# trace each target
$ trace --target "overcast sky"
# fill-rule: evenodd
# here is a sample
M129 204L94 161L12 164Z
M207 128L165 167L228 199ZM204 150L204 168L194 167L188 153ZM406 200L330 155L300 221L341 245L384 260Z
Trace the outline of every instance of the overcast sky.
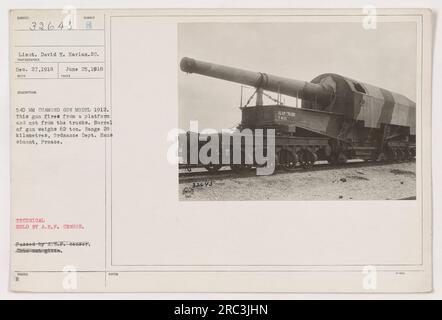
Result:
M416 24L407 22L385 23L377 23L377 30L364 30L361 23L307 23L181 23L178 28L178 63L185 56L205 61L307 81L323 73L336 73L402 94L415 101L416 93ZM190 120L199 120L199 129L208 128L220 129L233 127L240 122L241 114L239 109L240 97L240 85L234 83L193 74L186 74L179 70L178 80L179 90L179 127L188 131ZM244 95L246 100L250 94L254 91L247 91ZM292 100L287 98L286 104L291 104Z

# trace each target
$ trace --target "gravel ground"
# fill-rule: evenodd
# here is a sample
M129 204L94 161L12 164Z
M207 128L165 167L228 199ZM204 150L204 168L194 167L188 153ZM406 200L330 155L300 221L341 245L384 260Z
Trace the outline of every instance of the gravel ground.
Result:
M194 183L185 183L179 184L179 194L180 200L198 200L202 201L209 200L382 200L414 198L416 193L416 183L415 174L416 166L414 162L378 166L298 172L268 176L260 176L218 180L203 180L198 182L199 186L194 186Z

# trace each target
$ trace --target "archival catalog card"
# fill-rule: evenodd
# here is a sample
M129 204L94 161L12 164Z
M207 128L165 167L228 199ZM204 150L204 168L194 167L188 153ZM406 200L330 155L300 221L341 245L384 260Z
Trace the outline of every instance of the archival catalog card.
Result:
M11 10L10 15L10 47L12 218L10 288L15 291L58 292L335 292L427 292L432 290L431 91L432 13L429 9L273 10L85 10L68 7L60 10Z

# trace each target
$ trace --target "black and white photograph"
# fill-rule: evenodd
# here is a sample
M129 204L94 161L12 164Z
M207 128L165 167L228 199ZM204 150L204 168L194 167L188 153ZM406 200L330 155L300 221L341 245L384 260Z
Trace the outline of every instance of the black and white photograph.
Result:
M178 78L180 142L180 155L179 174L180 200L416 200L416 137L417 58L419 47L416 22L381 22L368 20L355 22L338 22L184 23L178 24Z

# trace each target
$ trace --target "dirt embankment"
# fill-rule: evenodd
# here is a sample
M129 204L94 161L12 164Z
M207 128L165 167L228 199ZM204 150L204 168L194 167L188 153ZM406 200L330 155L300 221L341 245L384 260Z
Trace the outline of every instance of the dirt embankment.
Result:
M259 176L217 180L203 180L196 183L183 183L179 185L179 194L180 200L314 200L371 200L412 199L416 196L416 166L415 162L353 168L298 172L268 176Z

